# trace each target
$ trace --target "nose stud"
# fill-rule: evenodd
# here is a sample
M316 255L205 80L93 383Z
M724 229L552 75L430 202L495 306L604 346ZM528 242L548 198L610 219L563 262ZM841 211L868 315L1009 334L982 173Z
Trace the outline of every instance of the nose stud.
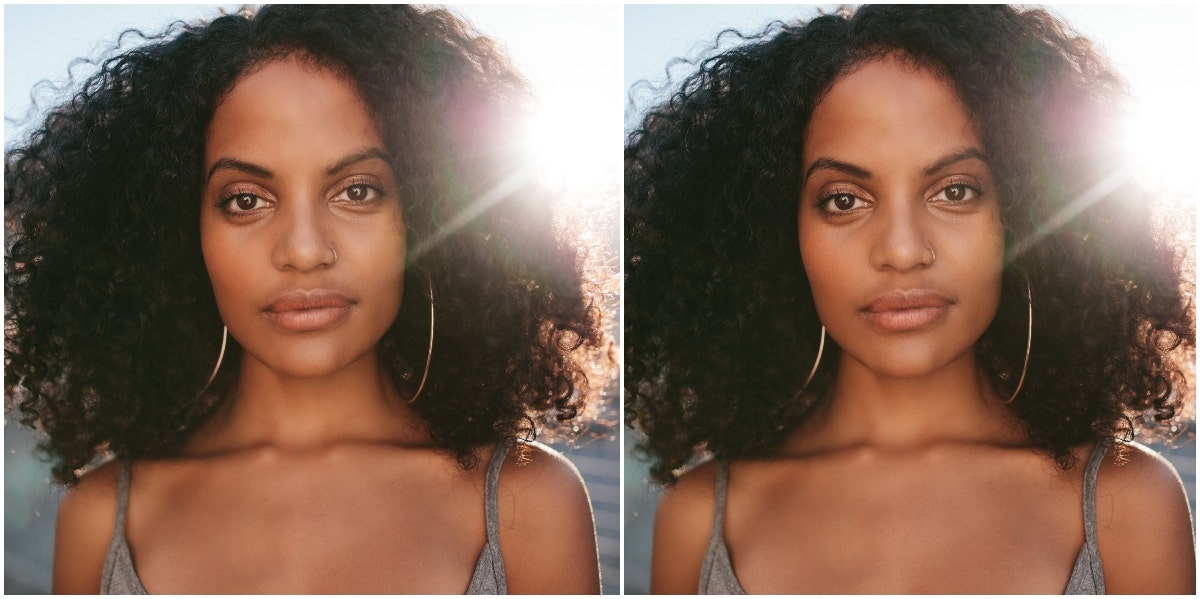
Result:
M929 250L930 257L927 262L927 265L932 265L936 260L936 255L934 250L931 246L927 246L928 252Z
M328 247L332 253L333 257L329 265L336 264L338 257L336 250L337 249L332 246Z

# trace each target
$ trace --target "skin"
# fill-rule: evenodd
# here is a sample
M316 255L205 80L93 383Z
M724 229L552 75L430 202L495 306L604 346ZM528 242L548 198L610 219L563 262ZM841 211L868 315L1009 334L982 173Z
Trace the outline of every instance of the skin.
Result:
M803 147L805 179L800 200L800 249L822 323L842 349L828 406L794 431L774 458L732 463L723 533L738 580L749 593L1062 593L1084 539L1082 499L1084 468L1092 447L1077 447L1078 466L1063 472L1033 446L975 363L974 346L995 315L999 300L1002 235L995 186L979 137L951 85L935 73L892 56L863 64L840 77L816 106ZM1186 495L1170 464L1142 446L1134 445L1108 453L1099 473L1097 495L1098 540L1108 592L1194 593L1194 552ZM707 463L687 473L663 497L656 516L652 592L694 594L711 529L715 464ZM890 328L864 311L881 295L927 289L945 300L938 308L915 315L893 315Z
M400 309L405 247L398 186L386 160L384 145L351 81L297 56L276 59L243 76L217 107L207 136L201 229L203 251L221 314L233 337L245 348L233 400L189 441L177 459L140 461L134 464L126 533L139 578L151 593L464 593L486 538L484 511L485 467L463 471L453 458L433 448L422 422L384 378L374 348ZM595 533L588 498L579 474L565 458L538 444L508 454L499 481L500 542L510 593L599 593ZM59 511L53 588L56 593L97 593L116 508L116 463L109 463L84 476L65 496ZM346 309L331 321L300 332L282 327L264 310L287 292L331 289L348 300ZM485 466L495 448L482 447L478 452Z

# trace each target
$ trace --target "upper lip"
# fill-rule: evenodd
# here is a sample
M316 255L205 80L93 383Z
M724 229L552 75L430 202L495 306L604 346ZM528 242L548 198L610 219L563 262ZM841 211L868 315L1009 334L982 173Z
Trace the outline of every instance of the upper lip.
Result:
M918 289L914 290L897 290L886 293L872 300L862 311L876 313L909 310L927 308L939 308L954 303L940 293L929 290Z
M273 301L266 307L264 311L279 313L283 312L309 310L325 308L338 308L347 306L353 303L347 296L337 291L320 289L316 290L289 292Z

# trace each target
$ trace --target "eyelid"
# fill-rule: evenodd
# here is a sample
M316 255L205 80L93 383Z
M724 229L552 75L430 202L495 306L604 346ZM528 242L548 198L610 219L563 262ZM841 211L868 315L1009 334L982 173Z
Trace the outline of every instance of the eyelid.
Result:
M269 199L270 194L260 185L251 182L243 181L237 181L227 184L219 188L217 194L219 198L227 198L232 196L249 194Z
M982 183L974 176L959 174L943 177L936 186L936 187L940 189L953 185L964 185L972 187L981 187Z
M227 186L219 192L218 197L220 201L226 201L237 196L246 195L252 195L264 200L273 202L268 193L259 186L242 182Z
M340 187L345 188L356 185L363 185L375 187L382 187L382 183L372 176L359 174L361 175L354 175L344 180Z
M861 187L848 183L838 182L825 185L818 189L816 196L818 202L839 195L852 195L861 199L865 199L869 196Z

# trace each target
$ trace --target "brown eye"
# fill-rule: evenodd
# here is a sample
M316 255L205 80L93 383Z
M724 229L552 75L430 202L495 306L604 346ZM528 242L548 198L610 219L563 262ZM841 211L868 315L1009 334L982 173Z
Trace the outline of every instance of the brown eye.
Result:
M383 192L377 187L368 183L354 183L345 187L339 195L337 200L353 203L365 203L377 201L383 196Z
M242 192L229 195L220 200L218 206L224 211L233 215L239 215L259 210L265 207L265 201L261 198L253 193Z
M366 200L370 194L370 188L365 185L354 185L346 189L347 197L350 201L360 202Z
M816 204L819 209L832 216L838 216L856 213L857 211L868 207L869 203L853 193L847 192L835 192L821 197Z
M961 204L971 202L977 199L982 194L975 188L966 184L951 184L941 189L939 193L932 199L947 202L953 204Z
M855 203L855 199L854 196L847 194L840 194L833 197L832 201L835 208L843 211L852 209Z
M239 210L248 211L253 209L257 203L257 197L250 194L241 194L234 197L234 202Z

